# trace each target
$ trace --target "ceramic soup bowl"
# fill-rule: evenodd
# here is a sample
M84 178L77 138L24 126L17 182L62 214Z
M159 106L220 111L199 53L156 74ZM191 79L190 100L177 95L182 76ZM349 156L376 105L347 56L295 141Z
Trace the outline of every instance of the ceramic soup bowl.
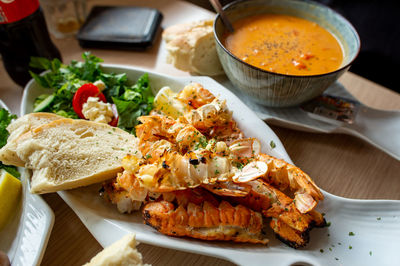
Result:
M348 69L359 53L360 45L360 39L354 27L343 17L331 9L325 6L314 2L291 0L251 0L247 1L236 1L224 7L224 11L231 22L253 15L266 14L280 14L294 16L308 20L316 23L333 34L341 45L343 50L343 62L337 70L327 73L315 75L303 75L305 76L281 74L270 72L249 64L243 61L231 53L223 44L222 39L227 30L222 21L220 15L217 15L214 22L214 33L218 55L225 72L232 83L238 88L249 96L256 102L260 104L272 107L285 107L298 105L311 99L321 94Z

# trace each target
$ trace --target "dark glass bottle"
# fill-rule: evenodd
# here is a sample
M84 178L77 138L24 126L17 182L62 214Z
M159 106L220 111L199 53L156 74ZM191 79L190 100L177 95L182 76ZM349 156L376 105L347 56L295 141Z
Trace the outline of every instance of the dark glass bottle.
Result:
M42 10L39 5L38 0L0 0L0 51L5 68L12 79L19 85L24 86L31 78L28 69L37 72L29 67L30 57L33 56L45 57L49 59L57 58L61 60L61 56L59 51L53 43L50 38Z

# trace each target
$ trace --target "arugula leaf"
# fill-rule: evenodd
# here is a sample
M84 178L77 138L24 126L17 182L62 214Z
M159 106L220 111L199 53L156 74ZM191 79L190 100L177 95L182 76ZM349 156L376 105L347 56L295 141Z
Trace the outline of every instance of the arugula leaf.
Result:
M4 146L7 142L8 136L9 138L9 133L6 128L10 124L12 120L17 118L17 116L13 114L10 114L6 109L2 108L0 110L0 148ZM20 175L16 167L14 166L10 166L4 165L1 161L0 163L0 169L4 169L11 174L16 177L19 177Z

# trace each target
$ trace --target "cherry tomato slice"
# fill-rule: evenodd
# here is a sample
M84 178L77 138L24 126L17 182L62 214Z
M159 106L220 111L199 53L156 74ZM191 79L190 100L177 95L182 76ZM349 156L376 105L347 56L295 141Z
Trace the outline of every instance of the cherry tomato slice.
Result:
M85 118L82 112L83 104L86 103L89 97L98 97L102 102L106 102L106 99L103 93L101 93L99 89L93 84L92 83L89 83L82 85L76 92L73 98L72 105L74 110L80 118L85 119Z
M112 121L110 122L109 123L110 126L117 127L118 123L118 119L120 118L116 117L113 117Z

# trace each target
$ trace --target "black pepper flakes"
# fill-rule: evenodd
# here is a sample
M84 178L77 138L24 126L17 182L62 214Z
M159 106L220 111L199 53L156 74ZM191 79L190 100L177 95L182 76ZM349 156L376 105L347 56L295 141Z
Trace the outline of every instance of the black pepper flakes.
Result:
M189 159L189 163L193 165L199 165L199 163L200 163L198 159Z
M168 169L169 167L166 163L166 161L163 161L162 164L162 166L164 169Z

